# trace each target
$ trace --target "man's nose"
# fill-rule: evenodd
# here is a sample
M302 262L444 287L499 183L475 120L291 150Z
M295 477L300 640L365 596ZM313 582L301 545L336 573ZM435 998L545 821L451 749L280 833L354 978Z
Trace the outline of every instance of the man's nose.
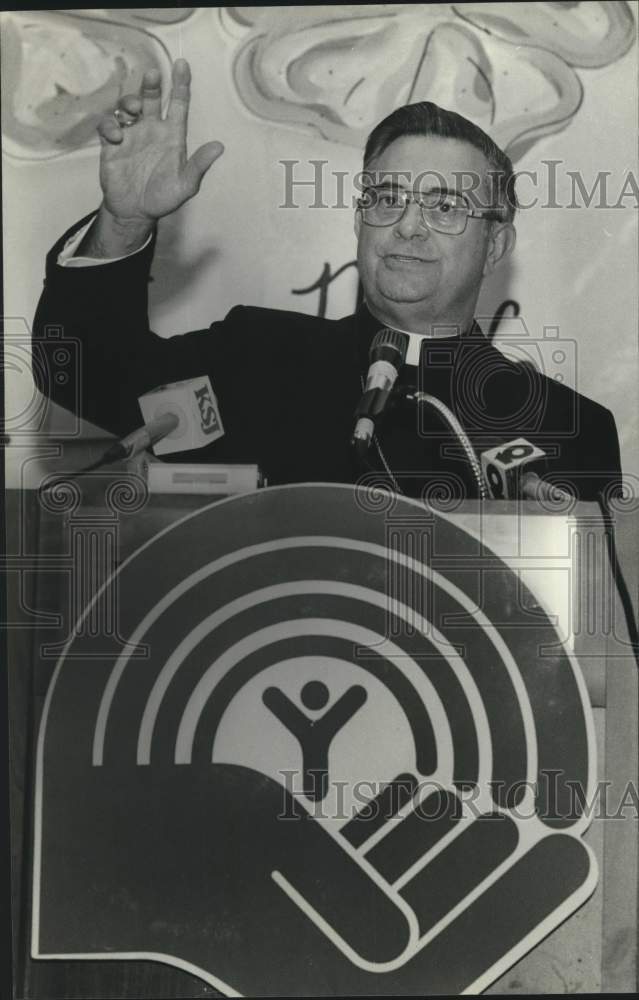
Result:
M396 234L405 239L409 239L416 235L427 239L429 235L429 229L424 225L421 208L419 204L411 201L407 205L403 215L395 227Z

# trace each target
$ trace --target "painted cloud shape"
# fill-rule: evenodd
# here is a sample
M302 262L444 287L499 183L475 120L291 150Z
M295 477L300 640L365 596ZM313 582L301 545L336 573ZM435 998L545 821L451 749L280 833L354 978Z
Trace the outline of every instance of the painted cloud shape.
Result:
M145 69L160 69L165 84L170 81L171 61L168 51L160 41L142 28L104 18L101 11L68 12L6 12L2 17L3 149L17 158L42 159L66 153L97 140L95 128L104 112L115 107L123 94L138 91Z
M617 59L629 49L634 39L634 20L627 2L551 3L518 3L421 4L296 7L228 7L220 15L231 36L240 38L233 65L234 83L246 107L262 119L314 126L325 138L360 146L375 123L401 104L428 99L461 113L479 124L516 160L538 137L562 129L579 110L583 87L574 67L601 67Z
M232 79L245 106L263 120L313 127L330 140L361 146L372 126L398 105L426 98L462 113L482 126L516 159L539 137L564 127L580 108L583 86L574 68L604 67L624 54L632 44L636 25L626 2L501 3L336 5L277 7L228 7L220 10L220 19L236 45ZM137 90L145 68L158 67L166 83L170 78L171 58L163 42L144 26L170 32L193 14L196 8L85 9L2 13L3 150L17 158L38 159L58 156L96 142L95 127L101 115L116 104L122 94Z

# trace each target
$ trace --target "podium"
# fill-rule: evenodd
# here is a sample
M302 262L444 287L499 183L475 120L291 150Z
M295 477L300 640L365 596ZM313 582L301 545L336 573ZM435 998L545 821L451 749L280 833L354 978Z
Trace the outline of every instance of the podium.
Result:
M342 995L633 990L636 984L637 816L637 672L596 506L584 504L548 513L528 504L449 502L437 510L380 491L322 484L276 488L219 502L147 495L139 476L125 473L91 477L45 502L33 492L8 496L17 550L7 555L12 604L9 626L14 946L17 997L200 997L214 995ZM631 513L616 512L618 547L631 592L636 592L637 565Z

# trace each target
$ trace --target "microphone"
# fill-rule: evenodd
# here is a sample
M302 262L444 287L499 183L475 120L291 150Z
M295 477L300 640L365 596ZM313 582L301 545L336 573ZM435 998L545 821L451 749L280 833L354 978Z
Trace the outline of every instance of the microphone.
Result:
M102 455L98 460L76 471L56 477L41 487L41 494L82 475L95 471L106 465L123 460L129 460L141 452L161 441L178 427L179 417L175 414L167 412L161 415L112 444Z
M524 499L539 501L546 501L552 504L561 500L573 502L575 498L572 494L559 487L541 479L537 473L533 471L528 471L522 476L521 485L521 492Z
M361 454L367 450L374 434L375 424L384 410L406 357L409 341L407 334L387 328L383 328L374 336L369 353L369 368L362 396L355 412L356 423L351 442Z
M112 444L97 461L66 476L59 477L46 485L43 489L48 490L67 480L93 471L113 462L130 459L152 446L156 455L199 448L223 436L224 432L218 405L208 375L161 386L137 398L145 424Z
M208 375L158 387L138 398L138 402L145 424L113 443L97 462L81 471L88 472L110 463L130 459L147 449L152 447L156 455L166 454L198 448L224 435L218 406Z
M129 459L159 442L177 428L179 424L179 417L176 413L166 412L150 421L141 427L130 433L110 447L100 460L101 465L125 459Z
M481 463L483 475L491 491L493 499L515 499L519 498L552 502L560 500L574 499L571 494L543 480L540 475L547 471L547 452L522 437L484 451L481 455Z

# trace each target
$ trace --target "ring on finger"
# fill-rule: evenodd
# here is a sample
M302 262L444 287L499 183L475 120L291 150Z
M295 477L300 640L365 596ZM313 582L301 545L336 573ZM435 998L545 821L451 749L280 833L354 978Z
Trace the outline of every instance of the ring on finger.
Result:
M124 109L117 107L113 112L113 116L121 127L130 127L136 124L139 119L141 118L142 114L141 112L135 115L125 111Z

